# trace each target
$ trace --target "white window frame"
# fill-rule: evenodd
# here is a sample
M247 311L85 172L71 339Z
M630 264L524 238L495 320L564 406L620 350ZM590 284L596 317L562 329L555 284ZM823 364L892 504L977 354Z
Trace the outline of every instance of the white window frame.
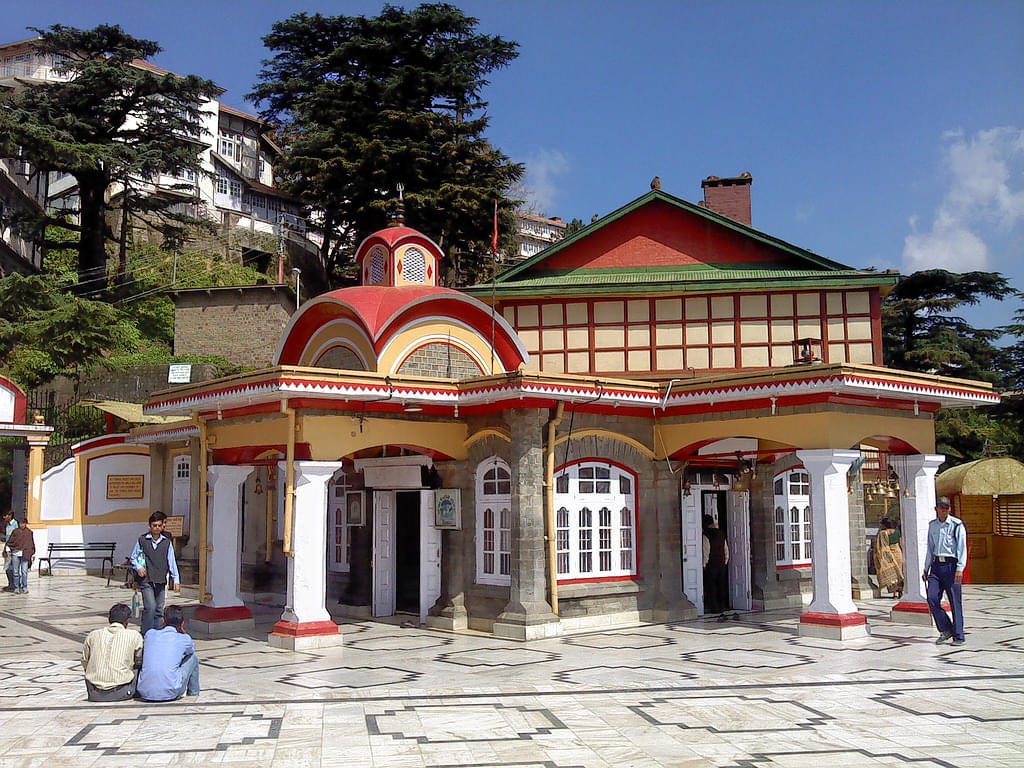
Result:
M585 581L630 578L637 576L637 473L610 461L599 459L582 459L561 467L555 472L556 568L559 582ZM622 489L628 485L628 493Z
M336 573L350 573L351 549L351 527L347 522L346 492L347 488L346 478L343 474L332 479L327 486L329 495L328 504L329 515L328 520L328 545L331 549L328 559L328 571ZM341 557L336 556L340 547ZM337 540L339 536L341 540L339 544Z
M811 524L812 520L809 473L802 467L795 467L775 475L773 489L773 530L776 549L776 567L804 567L812 564L812 537Z
M476 494L476 583L509 587L511 574L511 543L512 529L511 492L511 474L509 464L495 455L484 460L477 466L475 478ZM501 573L503 564L508 573ZM489 520L491 525L484 524Z

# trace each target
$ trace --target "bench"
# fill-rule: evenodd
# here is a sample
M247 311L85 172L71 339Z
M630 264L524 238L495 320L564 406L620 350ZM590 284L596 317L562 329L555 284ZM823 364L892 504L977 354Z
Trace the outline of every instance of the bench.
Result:
M52 559L59 560L70 556L71 553L78 553L77 559L101 559L101 576L106 571L105 564L109 563L113 572L113 559L116 542L95 542L85 543L81 542L75 543L68 542L66 543L49 543L46 556L39 558L39 576L43 575L42 566L43 561L47 562L48 575L52 575Z

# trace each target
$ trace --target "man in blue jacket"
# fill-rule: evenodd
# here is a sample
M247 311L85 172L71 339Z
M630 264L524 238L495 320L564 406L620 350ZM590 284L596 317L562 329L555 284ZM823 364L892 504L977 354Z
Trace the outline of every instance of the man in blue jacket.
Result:
M149 630L144 636L143 661L137 687L138 697L148 701L172 701L184 695L198 696L200 692L199 677L199 664L193 639L185 631L185 620L182 606L172 605L166 609L163 628Z

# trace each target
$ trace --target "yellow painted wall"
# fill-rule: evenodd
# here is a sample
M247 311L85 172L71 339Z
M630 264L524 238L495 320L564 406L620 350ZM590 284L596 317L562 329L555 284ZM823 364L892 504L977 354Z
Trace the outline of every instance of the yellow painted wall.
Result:
M993 554L993 583L1024 583L1024 538L1017 537L993 536L990 550Z
M377 370L376 363L376 354L370 340L362 329L355 322L348 318L339 318L326 324L312 336L300 356L299 365L309 367L313 366L317 358L326 351L332 342L342 342L351 349L356 350L366 363L370 371Z
M976 584L987 584L995 582L995 570L996 560L994 553L993 535L969 533L969 539L971 546L971 553L969 559L969 582ZM986 553L985 557L978 557L977 552L980 544Z
M364 418L361 427L359 417L347 414L305 415L300 414L297 419L296 441L310 444L313 460L333 461L362 449L384 445L414 445L439 451L455 458L465 458L467 454L466 440L468 432L465 423L434 423L423 421L396 419ZM215 421L208 422L213 449L222 449L256 445L278 445L287 443L287 419L283 415L275 417L267 416L263 420L238 424L225 424Z
M765 439L805 449L848 449L861 443L869 436L886 435L903 439L921 453L934 453L934 434L932 421L926 418L876 414L822 412L805 414L780 414L769 419L753 417L674 424L660 424L653 427L658 433L653 443L668 455L697 441L738 436Z
M406 328L391 339L381 351L378 361L378 370L394 373L407 356L416 348L427 341L448 341L467 352L483 368L484 374L505 372L496 354L494 358L495 370L490 372L491 350L488 342L473 331L454 324L425 321Z

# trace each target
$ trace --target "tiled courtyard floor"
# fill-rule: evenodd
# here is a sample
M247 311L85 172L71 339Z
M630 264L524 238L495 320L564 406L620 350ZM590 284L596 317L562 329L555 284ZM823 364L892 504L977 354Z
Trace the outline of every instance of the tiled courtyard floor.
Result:
M886 619L891 600L861 602L874 631L872 638L842 643L797 636L797 612L751 614L735 622L697 621L564 637L525 644L369 622L345 622L345 647L299 654L269 648L264 636L280 609L260 606L256 636L197 642L203 691L200 697L162 705L87 703L79 660L84 633L104 623L107 609L130 594L95 577L58 576L39 579L32 576L29 596L0 595L0 768L229 764L237 766L502 766L506 768L700 766L836 768L867 765L962 766L1024 766L1024 586L966 586L967 642L963 647L936 646L932 629L890 624Z

